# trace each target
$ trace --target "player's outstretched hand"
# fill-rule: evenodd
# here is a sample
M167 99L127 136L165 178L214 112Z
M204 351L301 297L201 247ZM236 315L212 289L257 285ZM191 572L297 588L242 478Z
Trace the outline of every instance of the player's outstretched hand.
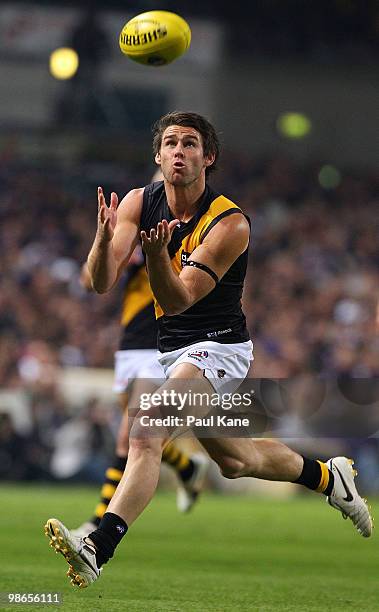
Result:
M118 195L114 192L111 193L110 203L109 207L107 206L103 192L102 187L98 187L98 223L97 232L101 241L108 242L112 240L117 220Z
M148 236L145 231L141 231L141 235L142 247L146 254L152 256L160 254L164 248L166 248L171 239L172 231L179 222L177 218L169 223L165 219L159 222L156 229L152 228Z

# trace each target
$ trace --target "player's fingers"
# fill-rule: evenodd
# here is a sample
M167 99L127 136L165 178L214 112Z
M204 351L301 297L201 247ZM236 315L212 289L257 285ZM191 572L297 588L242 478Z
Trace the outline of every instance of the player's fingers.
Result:
M159 222L157 226L157 241L160 242L163 240L164 231L162 222Z
M104 201L102 201L99 205L98 210L98 214L103 217L108 209Z
M114 192L111 193L111 198L110 207L112 210L116 210L117 209L118 201L118 197L116 193Z
M98 188L98 210L102 206L105 201L102 188L100 185Z
M170 233L169 226L167 220L162 220L163 236L163 241L164 243L168 242L170 237Z
M146 232L142 230L140 233L140 235L143 248L144 247L147 245L149 240L148 239Z
M156 240L156 231L153 227L150 232L150 240L153 242L157 241Z
M179 219L175 219L171 221L170 221L168 225L170 232L180 223Z

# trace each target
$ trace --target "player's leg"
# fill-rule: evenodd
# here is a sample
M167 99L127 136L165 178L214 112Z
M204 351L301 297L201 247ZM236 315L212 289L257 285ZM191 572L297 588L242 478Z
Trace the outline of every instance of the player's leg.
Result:
M137 409L131 411L132 419L129 441L129 453L126 469L117 489L97 530L90 534L86 541L90 546L95 545L96 565L98 569L112 557L115 549L131 525L143 511L153 497L158 483L163 447L170 432L167 428L150 426L146 428L141 419L164 417L167 406L160 405L145 411ZM173 390L178 396L187 392L190 379L192 389L196 392L209 395L213 390L209 382L203 375L202 371L191 365L181 364L170 377L156 392L162 397L166 391L168 397Z
M153 496L159 475L159 468L162 458L162 450L173 428L168 427L152 426L147 427L140 419L144 418L145 424L148 418L164 417L166 413L172 413L171 406L159 405L152 409L136 411L130 431L128 463L125 472L118 488L109 506L108 510L122 517L128 525L133 523ZM199 393L212 394L212 388L209 382L203 375L201 370L187 364L181 364L170 376L168 380L156 390L157 395L169 397L172 391L178 396L188 393L189 379L193 390Z
M98 526L121 479L126 466L128 454L128 438L129 434L128 427L128 415L127 410L128 394L125 392L119 394L119 403L122 413L121 420L117 434L115 453L104 474L104 478L100 492L100 498L96 506L92 517L77 528L70 531L74 536L85 537Z
M100 495L100 499L95 509L93 517L91 521L97 528L123 475L127 463L129 444L128 403L133 399L133 389L138 370L140 357L138 351L132 350L119 350L115 353L113 390L117 395L118 401L122 416L117 433L115 451L113 458L105 473Z
M162 457L162 461L172 468L175 472L178 478L177 501L177 507L180 512L187 512L192 509L198 498L200 492L203 487L204 482L209 466L209 460L204 453L194 453L189 455L181 449L179 445L174 442L170 442L164 445ZM133 387L133 395L131 399L131 405L138 405L138 401L142 394L148 392L152 393L157 389L165 378L163 370L157 359L157 351L150 351L144 355L143 364L138 373L138 379L135 380Z
M117 351L115 354L113 391L117 394L119 406L122 414L116 440L115 453L104 474L104 478L100 492L100 498L94 509L93 516L75 529L71 530L72 535L79 537L84 537L98 526L118 485L124 472L127 460L128 452L128 419L127 408L129 396L132 391L133 385L133 379L137 372L136 362L139 358L135 351L131 350L129 351Z
M200 493L203 488L210 463L208 457L202 452L198 452L188 455L181 450L176 442L168 442L164 447L162 455L162 460L175 469L179 483L177 490L177 509L182 513L190 511L198 499Z
M74 536L84 537L98 527L104 515L122 477L128 460L129 442L128 402L131 406L137 405L142 394L152 394L158 387L158 382L163 373L157 363L155 351L144 355L143 368L139 367L142 377L133 379L127 378L127 373L131 371L130 360L133 356L133 351L123 352L119 351L116 356L115 367L115 379L114 390L118 391L119 404L122 412L122 416L117 435L115 454L110 464L105 472L100 494L100 499L95 508L93 516L77 528L70 531ZM196 501L203 484L210 461L202 454L196 454L190 457L179 449L173 442L165 445L162 459L175 470L180 484L177 495L177 505L180 512L187 512L192 508ZM134 374L136 374L136 360L141 359L137 353L134 358ZM127 390L123 388L127 385Z
M219 466L223 475L228 478L251 477L274 481L287 481L302 485L310 489L325 495L330 505L339 510L345 518L350 518L359 533L365 537L369 537L372 532L372 519L366 501L359 494L354 483L355 471L352 466L353 462L345 457L336 457L324 462L301 456L279 441L271 439L263 439L255 440L248 438L213 438L199 440Z

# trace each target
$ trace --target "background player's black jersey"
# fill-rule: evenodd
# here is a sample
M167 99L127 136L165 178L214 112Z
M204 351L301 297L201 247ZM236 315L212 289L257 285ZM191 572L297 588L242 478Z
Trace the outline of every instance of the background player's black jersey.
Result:
M209 340L221 343L243 342L249 340L245 317L242 311L241 302L243 283L246 272L248 254L247 249L235 262L210 293L183 313L167 317L155 300L155 309L158 325L158 349L162 352L175 350L199 341ZM168 249L173 269L178 275L191 254L202 242L209 232L219 220L231 214L242 213L241 209L225 197L214 192L210 187L206 186L197 211L192 219L175 227ZM148 233L163 219L170 221L174 218L168 206L163 181L145 186L141 219L141 229Z
M148 279L147 272L141 255L141 262L128 266L125 277L124 294L121 322L122 328L119 350L146 349L157 349L157 327L154 310L154 300Z

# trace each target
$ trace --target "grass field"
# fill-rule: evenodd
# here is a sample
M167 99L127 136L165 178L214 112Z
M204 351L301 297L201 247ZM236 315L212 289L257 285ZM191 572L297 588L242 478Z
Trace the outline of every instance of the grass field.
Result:
M106 566L99 581L87 590L73 589L65 575L67 565L60 555L55 555L43 533L43 524L48 517L57 516L67 524L74 526L87 519L97 495L97 489L71 487L23 486L2 486L0 525L1 559L0 592L60 592L63 596L63 606L20 605L2 608L8 610L58 610L62 612L91 611L163 612L302 611L379 611L378 563L378 543L376 537L366 540L356 533L350 522L344 522L338 513L316 496L307 495L295 500L281 501L205 494L194 513L184 516L176 514L174 494L160 494L126 536L112 561Z

